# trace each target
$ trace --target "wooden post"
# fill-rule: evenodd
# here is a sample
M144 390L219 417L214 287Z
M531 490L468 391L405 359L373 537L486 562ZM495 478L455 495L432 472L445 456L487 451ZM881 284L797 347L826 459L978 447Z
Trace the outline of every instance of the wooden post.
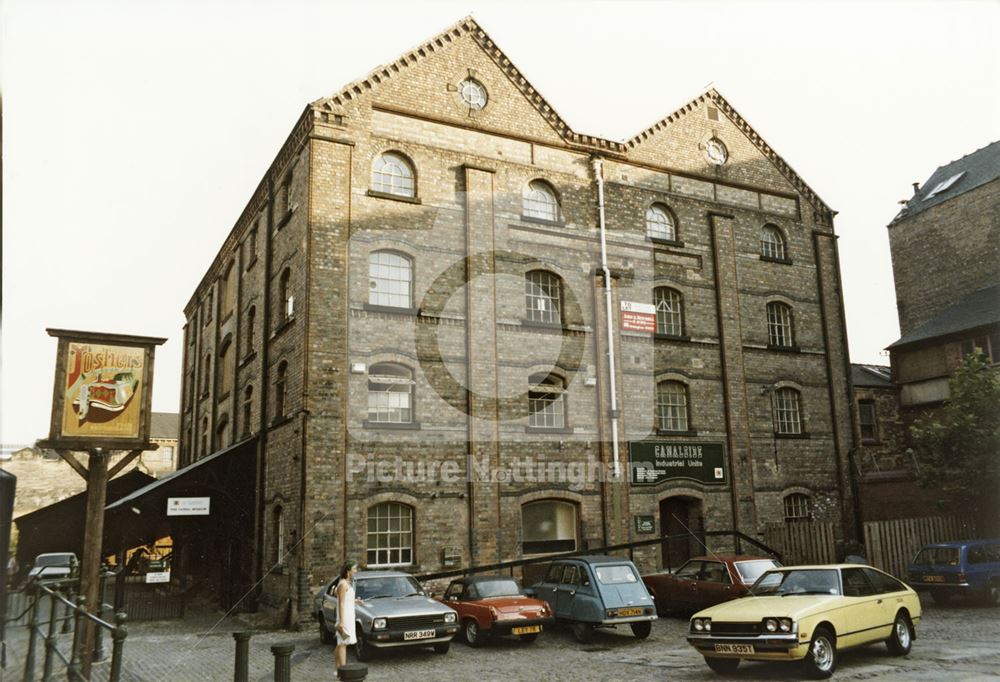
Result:
M97 612L99 608L99 593L101 558L103 539L104 513L108 476L107 455L102 449L89 450L87 498L83 556L81 563L80 591L90 612ZM83 625L82 639L83 643L81 655L81 674L86 679L90 679L91 666L93 659L95 624L87 618L79 622Z

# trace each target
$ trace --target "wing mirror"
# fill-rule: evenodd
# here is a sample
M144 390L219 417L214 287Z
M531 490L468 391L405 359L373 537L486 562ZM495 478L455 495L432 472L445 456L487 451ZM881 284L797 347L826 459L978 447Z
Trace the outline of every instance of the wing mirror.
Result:
M529 597L533 597L537 596L536 590L532 587L527 587L522 590L524 595Z

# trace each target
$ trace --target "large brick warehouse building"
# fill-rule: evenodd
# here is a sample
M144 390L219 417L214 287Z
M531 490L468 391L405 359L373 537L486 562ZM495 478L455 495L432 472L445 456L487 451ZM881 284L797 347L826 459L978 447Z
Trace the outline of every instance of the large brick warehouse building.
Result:
M623 143L572 131L475 21L467 18L369 76L307 106L186 306L181 463L189 465L234 451L251 479L243 536L190 542L187 553L210 550L239 562L241 581L259 584L261 605L303 607L310 589L347 558L420 572L593 547L691 530L736 529L756 537L767 524L803 518L832 521L843 535L853 533L849 370L833 212L714 89ZM679 561L691 546L637 550L635 559L646 570Z

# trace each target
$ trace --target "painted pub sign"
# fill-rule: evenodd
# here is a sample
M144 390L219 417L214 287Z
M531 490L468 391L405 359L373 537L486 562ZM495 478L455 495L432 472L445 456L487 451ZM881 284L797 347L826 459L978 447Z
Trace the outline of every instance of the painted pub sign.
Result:
M58 345L51 422L47 446L77 449L102 448L133 448L148 444L154 351L166 339L53 329L47 329L49 334L58 338Z

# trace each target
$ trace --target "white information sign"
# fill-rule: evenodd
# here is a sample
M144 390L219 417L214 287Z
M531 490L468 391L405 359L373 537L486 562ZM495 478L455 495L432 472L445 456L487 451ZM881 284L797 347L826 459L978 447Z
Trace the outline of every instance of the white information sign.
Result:
M145 583L170 583L170 571L165 571L163 572L150 572L145 575Z
M651 333L655 331L656 325L656 310L654 304L625 301L621 301L621 324L623 330L643 332Z
M209 515L210 503L210 497L172 497L168 498L167 511L167 516L204 515Z

